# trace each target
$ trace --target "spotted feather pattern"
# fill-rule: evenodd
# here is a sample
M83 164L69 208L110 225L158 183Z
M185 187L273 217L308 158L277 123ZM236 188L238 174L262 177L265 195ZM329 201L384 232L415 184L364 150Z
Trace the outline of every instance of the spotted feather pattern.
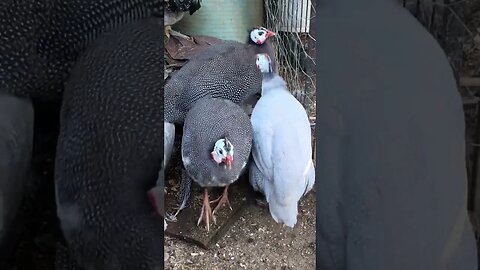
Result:
M78 61L66 86L61 113L61 125L55 166L57 210L63 232L73 258L85 269L119 270L158 269L163 265L163 219L154 213L147 196L147 191L154 186L163 158L163 92L163 33L163 18L152 18L126 25L112 32L102 34Z
M111 30L124 24L148 17L162 9L163 5L163 0L18 0L2 0L0 4L0 90L20 96L29 96L34 98L51 99L60 97L65 82L71 69L80 53L84 51L100 33Z
M185 120L181 147L183 164L189 176L202 187L219 186L225 186L230 184L237 180L245 168L249 157L252 145L252 126L248 116L241 107L227 99L206 97L198 100L188 113ZM210 154L217 140L226 136L234 147L234 158L231 170L226 170L224 164L218 164L212 159Z
M191 59L178 71L173 74L171 78L165 85L165 121L172 123L183 123L186 114L195 102L201 98L208 96L216 98L223 98L228 99L235 103L241 103L253 96L261 91L262 76L260 72L256 67L255 62L256 57L254 47L233 41L229 41L224 43L212 46L197 56Z

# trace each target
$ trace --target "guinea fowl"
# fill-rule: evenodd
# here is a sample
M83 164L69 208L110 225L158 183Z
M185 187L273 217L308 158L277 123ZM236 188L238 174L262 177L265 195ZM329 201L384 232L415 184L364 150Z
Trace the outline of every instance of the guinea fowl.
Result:
M17 1L0 1L0 107L1 112L0 123L0 171L3 175L0 184L0 202L0 228L0 242L9 227L23 193L25 184L28 180L27 173L30 169L32 149L32 140L34 137L33 104L42 99L47 100L46 105L54 111L57 118L57 106L52 106L51 100L60 101L65 83L77 58L99 34L132 21L147 17L163 8L161 0L104 0L100 1L82 0L27 0ZM38 107L35 106L35 123L38 119ZM23 98L34 98L34 103ZM43 125L39 128L44 129Z
M69 262L64 258L70 258L86 269L111 270L159 269L163 264L163 226L161 217L154 213L146 195L147 189L154 185L163 157L163 143L159 139L163 134L163 94L161 90L163 86L163 36L162 31L163 17L148 19L125 25L100 36L79 59L66 86L62 106L55 169L57 212L70 254L58 257L56 269L68 269Z
M252 152L253 160L250 164L250 182L254 189L263 193L269 205L270 213L275 221L293 228L297 221L298 202L304 195L312 189L315 181L315 171L312 159L311 130L310 123L305 109L289 91L284 80L277 74L272 72L271 63L268 54L259 54L256 61L258 68L265 74L262 86L262 95L253 110L251 117L253 132L253 143Z
M165 154L162 172L164 172L169 160L174 142L175 124L182 124L186 114L195 102L203 97L208 96L228 99L238 104L246 101L261 91L262 73L255 67L255 60L257 52L266 49L262 47L273 47L268 38L276 34L271 31L260 26L251 30L249 36L252 41L249 45L234 41L229 41L211 46L192 58L178 71L172 74L170 79L165 85L165 119L164 140ZM269 56L274 60L273 50L269 50L273 53Z
M253 45L256 44L263 44L262 39L271 37L276 35L275 33L263 27L258 27L250 30L250 34L247 40L247 44ZM275 53L273 45L271 42L267 42L262 46L258 46L258 49L256 50L256 54L267 54L270 59L270 65L273 70L276 74L278 71L278 66L275 60Z
M317 176L321 182L316 195L316 233L317 253L316 268L324 270L353 269L384 270L423 270L427 269L446 270L478 269L477 239L468 212L469 181L465 148L470 142L465 140L465 111L450 60L439 43L418 20L402 7L400 1L382 0L361 1L355 0L323 0L317 11L319 41L317 47L320 59L317 63L318 77L321 87L317 92L316 137L319 150L316 155Z
M164 18L165 34L169 39L170 35L174 35L188 39L188 37L175 31L171 29L171 25L172 25L183 19L184 15L188 11L190 15L194 14L201 6L201 0L164 0L166 4L165 12L164 13Z
M228 198L228 186L238 179L246 167L250 154L252 142L252 129L250 119L240 106L227 99L206 97L196 102L187 115L184 123L181 153L184 169L182 176L180 205L185 205L189 197L192 180L204 188L204 196L203 205L198 223L205 219L208 232L211 218L215 222L214 214L222 205L226 204L231 208ZM212 213L208 196L208 187L225 187L223 194L217 200L218 204Z
M69 75L70 70L78 57L94 40L100 34L130 22L149 17L163 8L162 0L106 0L102 1L80 0L31 0L27 1L0 1L0 17L2 21L0 25L0 84L0 90L17 96L47 99L59 99L63 90L63 86Z
M205 96L219 97L228 99L236 103L240 103L252 96L261 91L262 75L255 65L256 54L264 50L264 46L272 46L268 38L274 33L263 28L256 28L251 31L250 36L254 43L250 44L244 44L234 41L226 41L223 43L214 45L207 49L201 52L195 57L191 58L181 69L171 75L171 79L165 84L165 121L169 123L182 123L186 114L195 101ZM273 53L270 58L274 59Z

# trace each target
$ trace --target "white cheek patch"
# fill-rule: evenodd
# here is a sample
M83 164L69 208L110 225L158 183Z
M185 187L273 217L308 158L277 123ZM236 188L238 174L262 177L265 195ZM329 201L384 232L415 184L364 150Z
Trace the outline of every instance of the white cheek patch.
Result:
M224 139L220 139L216 141L214 146L214 150L217 154L219 150L223 148L224 148L225 144L225 143Z
M264 30L254 29L256 30L251 31L250 36L251 40L255 43L259 45L263 44L266 40L266 31ZM260 34L263 33L263 35Z
M270 73L271 71L271 61L270 57L266 54L257 54L256 63L257 66L259 70L263 73Z
M257 37L256 32L258 31L254 30L250 32L250 36L251 40L255 43L257 43Z
M212 155L212 157L215 161L216 162L220 164L222 161L222 157L220 157L215 151Z

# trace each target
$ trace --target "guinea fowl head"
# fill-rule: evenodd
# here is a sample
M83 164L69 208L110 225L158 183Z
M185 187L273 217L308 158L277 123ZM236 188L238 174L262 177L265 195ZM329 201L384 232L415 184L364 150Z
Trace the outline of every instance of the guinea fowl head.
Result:
M272 63L271 59L269 55L265 53L261 54L257 54L256 57L256 65L259 70L264 74L272 73L273 71L272 67Z
M226 165L227 169L231 169L233 161L233 159L234 149L232 144L226 137L220 139L215 142L214 148L211 154L212 159L218 164L224 163Z
M273 36L276 34L274 32L263 27L255 27L257 28L253 28L250 32L250 37L249 41L252 43L259 45L261 45L265 43L269 37Z

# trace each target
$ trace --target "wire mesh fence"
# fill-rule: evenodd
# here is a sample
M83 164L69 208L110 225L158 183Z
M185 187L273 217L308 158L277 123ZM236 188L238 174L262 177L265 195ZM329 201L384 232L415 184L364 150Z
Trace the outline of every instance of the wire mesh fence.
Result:
M266 27L277 33L274 40L274 44L276 53L276 58L279 64L279 73L286 81L290 90L308 111L311 118L315 117L316 98L315 63L315 39L314 35L315 27L315 9L316 5L310 0L265 0L265 15Z

